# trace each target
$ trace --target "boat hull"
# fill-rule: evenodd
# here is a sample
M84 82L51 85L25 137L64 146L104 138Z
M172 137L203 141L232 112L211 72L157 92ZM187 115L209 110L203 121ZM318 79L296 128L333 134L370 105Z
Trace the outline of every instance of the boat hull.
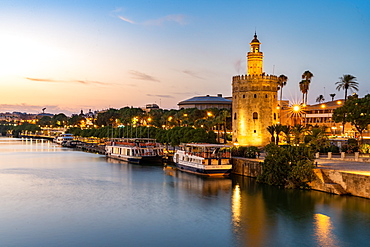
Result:
M107 157L123 161L131 163L140 164L145 164L156 163L154 164L162 163L163 157L161 156L132 156L116 155L108 154Z
M181 171L182 171L199 175L206 176L229 176L231 172L231 167L225 168L215 168L209 169L205 168L195 167L179 163L176 163L177 168Z

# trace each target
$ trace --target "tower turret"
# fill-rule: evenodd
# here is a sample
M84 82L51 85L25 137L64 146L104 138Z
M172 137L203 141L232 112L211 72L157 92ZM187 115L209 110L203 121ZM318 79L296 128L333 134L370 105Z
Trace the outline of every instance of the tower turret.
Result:
M260 43L257 37L257 35L255 32L254 39L251 41L250 46L251 51L247 53L247 74L250 75L262 75L263 71L263 54L260 50Z

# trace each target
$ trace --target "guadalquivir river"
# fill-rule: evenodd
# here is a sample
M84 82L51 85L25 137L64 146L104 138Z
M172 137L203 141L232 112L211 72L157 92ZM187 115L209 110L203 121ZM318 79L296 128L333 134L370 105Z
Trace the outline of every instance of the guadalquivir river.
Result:
M333 195L312 191L302 191L284 190L256 183L254 179L237 176L223 179L207 179L178 171L172 167L134 165L107 159L100 155L82 152L60 147L50 142L0 138L0 246L249 246L253 247L266 246L370 246L370 200L361 198Z

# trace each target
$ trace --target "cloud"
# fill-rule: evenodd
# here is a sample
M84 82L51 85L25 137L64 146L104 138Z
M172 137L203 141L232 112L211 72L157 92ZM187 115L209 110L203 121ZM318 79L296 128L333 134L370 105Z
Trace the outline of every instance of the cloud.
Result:
M198 73L191 71L187 70L183 70L182 72L195 78L200 79L204 79L204 78L196 74Z
M169 95L158 95L146 94L147 96L152 97L168 98L175 98L173 96Z
M34 78L26 77L24 78L31 81L44 82L61 83L78 83L87 85L90 84L90 85L93 84L104 85L108 85L111 83L106 83L98 81L79 80L59 80L43 78Z
M18 111L16 112L35 113L41 113L43 108L46 108L46 112L59 113L63 112L65 113L69 113L69 111L65 109L61 109L59 106L55 105L31 105L24 103L20 103L22 104L0 104L0 108L2 112L11 112Z
M124 11L123 8L119 7L111 11L110 15L130 24L136 24L150 26L161 26L166 23L176 23L180 25L186 25L187 23L186 19L187 19L185 15L181 14L172 14L162 17L156 19L148 20L142 22L138 22L119 14Z
M149 20L142 23L145 25L160 26L167 22L173 22L177 23L181 25L183 25L187 24L186 20L185 15L179 14L174 14L172 15L167 15L167 16L152 20Z
M132 24L137 24L135 22L129 19L122 16L118 16L118 18L124 21Z
M159 80L154 77L144 73L137 71L131 70L130 69L129 74L131 74L133 79L142 80L158 82L160 82Z

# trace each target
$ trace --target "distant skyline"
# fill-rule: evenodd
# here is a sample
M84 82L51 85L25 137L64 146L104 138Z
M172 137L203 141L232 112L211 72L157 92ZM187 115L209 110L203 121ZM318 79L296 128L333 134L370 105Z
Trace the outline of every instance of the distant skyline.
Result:
M314 74L308 96L308 104L314 104L318 95L323 94L326 101L331 100L329 94L336 93L336 99L344 97L344 92L335 90L335 84L343 74L353 74L359 83L359 97L370 93L370 75L367 70L370 65L370 0L356 0L266 1L170 1L166 0L150 1L121 1L117 0L95 1L80 1L2 0L0 4L1 13L0 18L0 83L1 87L0 112L15 111L39 113L46 107L46 112L69 114L109 108L119 108L127 106L142 107L150 103L155 103L166 109L177 109L177 103L194 96L223 94L231 97L231 82L232 76L246 73L246 55L255 30L261 43L261 50L264 54L264 71L268 74L285 74L289 79L283 91L284 98L297 102L301 97L298 84L304 71L309 70Z

